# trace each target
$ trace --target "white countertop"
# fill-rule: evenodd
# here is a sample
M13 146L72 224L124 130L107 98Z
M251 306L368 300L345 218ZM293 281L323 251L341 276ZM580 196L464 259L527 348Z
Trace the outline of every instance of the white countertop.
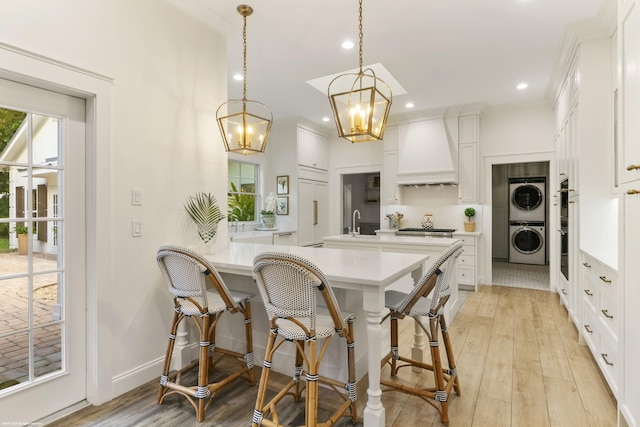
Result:
M230 239L233 239L245 237L247 238L259 236L269 236L275 234L283 234L294 233L298 231L294 229L282 228L277 228L273 230L263 230L253 229L245 231L229 232L228 235Z
M381 235L361 235L353 236L349 234L343 234L325 237L322 240L332 242L352 243L393 244L418 245L447 247L458 241L460 239L452 238L428 237L418 236L399 236L387 234Z
M319 267L331 282L343 282L340 287L347 288L352 287L346 284L361 286L373 286L383 289L419 267L430 256L422 254L397 253L308 247L275 245L266 244L231 242L226 250L206 257L219 272L252 276L254 257L259 253L276 251L296 254L307 259Z

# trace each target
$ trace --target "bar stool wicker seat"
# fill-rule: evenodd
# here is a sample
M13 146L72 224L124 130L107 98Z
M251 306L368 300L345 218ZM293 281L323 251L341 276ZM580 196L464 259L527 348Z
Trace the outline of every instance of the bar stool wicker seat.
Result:
M463 249L463 243L459 242L451 246L436 260L408 294L394 290L385 292L385 306L391 311L383 320L390 317L391 335L391 345L389 353L382 359L382 368L388 365L391 369L391 379L380 379L385 391L394 390L420 397L437 410L444 425L448 425L448 397L453 389L460 396L460 387L453 353L445 319L443 315L443 309L451 293L451 277L456 261ZM410 315L429 338L431 364L422 361L400 355L398 337L398 320ZM405 367L417 368L433 373L434 387L419 388L404 381L397 376L399 369ZM446 352L448 367L443 367L440 354L440 332ZM427 328L423 322L423 317L428 317L429 327ZM431 298L427 297L432 293Z
M221 277L208 261L191 250L175 246L161 246L157 253L157 261L163 277L173 298L175 308L158 396L158 404L161 404L166 397L173 394L180 394L187 398L196 411L197 422L204 421L206 409L213 400L214 395L223 387L244 374L250 383L254 385L253 359L250 294L229 291ZM185 367L170 373L170 367L178 326L185 317L193 320L199 332L200 357ZM242 353L216 346L216 326L225 312L242 314L245 327L246 351ZM235 360L238 366L236 370L217 381L209 383L209 376L223 358ZM198 366L197 385L181 385L182 374ZM207 289L207 283L212 285L211 289Z
M305 393L305 426L329 426L334 424L342 417L350 417L353 423L357 422L355 370L354 314L342 314L329 282L324 275L314 264L298 256L285 253L270 252L260 254L254 258L254 277L264 303L270 323L270 327L252 425L282 426L278 411L278 404L288 394L298 402ZM280 389L269 402L265 402L267 396L269 379L274 355L284 342L293 342L295 347L295 365L292 379ZM346 340L348 381L338 381L318 374L320 365L328 345L335 334ZM341 403L325 422L318 422L318 383L326 385L340 396ZM326 310L318 309L319 300L326 304ZM306 382L306 387L301 386L301 381Z

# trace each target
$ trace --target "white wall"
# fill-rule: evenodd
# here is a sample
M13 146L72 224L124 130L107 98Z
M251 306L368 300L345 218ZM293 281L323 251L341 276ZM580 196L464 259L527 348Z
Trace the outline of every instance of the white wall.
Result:
M0 3L0 39L3 43L113 78L110 151L111 160L106 169L95 171L99 178L111 176L111 198L108 203L111 238L110 266L100 258L92 268L109 272L108 289L98 290L98 325L110 329L110 336L98 337L111 365L100 366L114 379L111 395L119 394L158 375L158 369L144 369L163 357L171 314L171 306L155 261L155 253L159 245L169 243L193 245L198 241L188 228L183 203L187 195L199 191L213 192L224 207L226 198L226 158L215 120L215 110L226 98L226 42L222 36L162 1L150 0L7 0ZM143 220L144 237L131 238L131 223L133 219ZM143 189L143 206L131 206L131 188ZM227 243L226 222L219 227L218 247Z

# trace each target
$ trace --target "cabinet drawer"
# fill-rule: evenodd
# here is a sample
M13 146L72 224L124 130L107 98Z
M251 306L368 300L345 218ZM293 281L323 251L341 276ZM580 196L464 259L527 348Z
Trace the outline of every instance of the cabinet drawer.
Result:
M595 355L595 357L610 387L613 394L617 399L618 396L618 382L619 368L618 345L617 340L612 339L608 334L601 334L600 341L600 348L599 353Z
M599 313L601 321L605 324L614 338L617 339L618 335L619 321L619 307L617 301L608 294L604 292L601 296L601 300Z
M582 290L582 296L585 303L594 313L598 311L600 306L600 292L599 287L594 285L589 279L587 279Z
M580 329L580 332L584 338L592 353L597 356L597 352L599 347L599 341L600 336L599 331L599 326L596 321L597 319L592 311L588 307L584 307L583 312L582 325Z
M463 254L466 255L475 256L475 245L463 245Z
M462 236L454 235L454 238L456 238L463 241L463 245L465 245L465 251L467 248L467 246L475 246L475 237L473 236Z
M459 265L457 269L458 271L458 284L475 285L474 280L474 272L472 266L465 266Z
M471 266L475 265L475 256L469 255L466 254L466 251L465 255L461 255L458 259L458 266L462 267L465 266Z

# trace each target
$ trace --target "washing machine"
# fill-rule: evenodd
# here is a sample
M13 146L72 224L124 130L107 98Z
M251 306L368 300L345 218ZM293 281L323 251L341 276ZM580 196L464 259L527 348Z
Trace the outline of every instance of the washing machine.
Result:
M510 235L509 262L514 263L540 265L546 265L545 222L515 221L510 221Z
M509 185L510 195L509 216L509 221L546 221L546 177L533 177L531 178L509 178Z

